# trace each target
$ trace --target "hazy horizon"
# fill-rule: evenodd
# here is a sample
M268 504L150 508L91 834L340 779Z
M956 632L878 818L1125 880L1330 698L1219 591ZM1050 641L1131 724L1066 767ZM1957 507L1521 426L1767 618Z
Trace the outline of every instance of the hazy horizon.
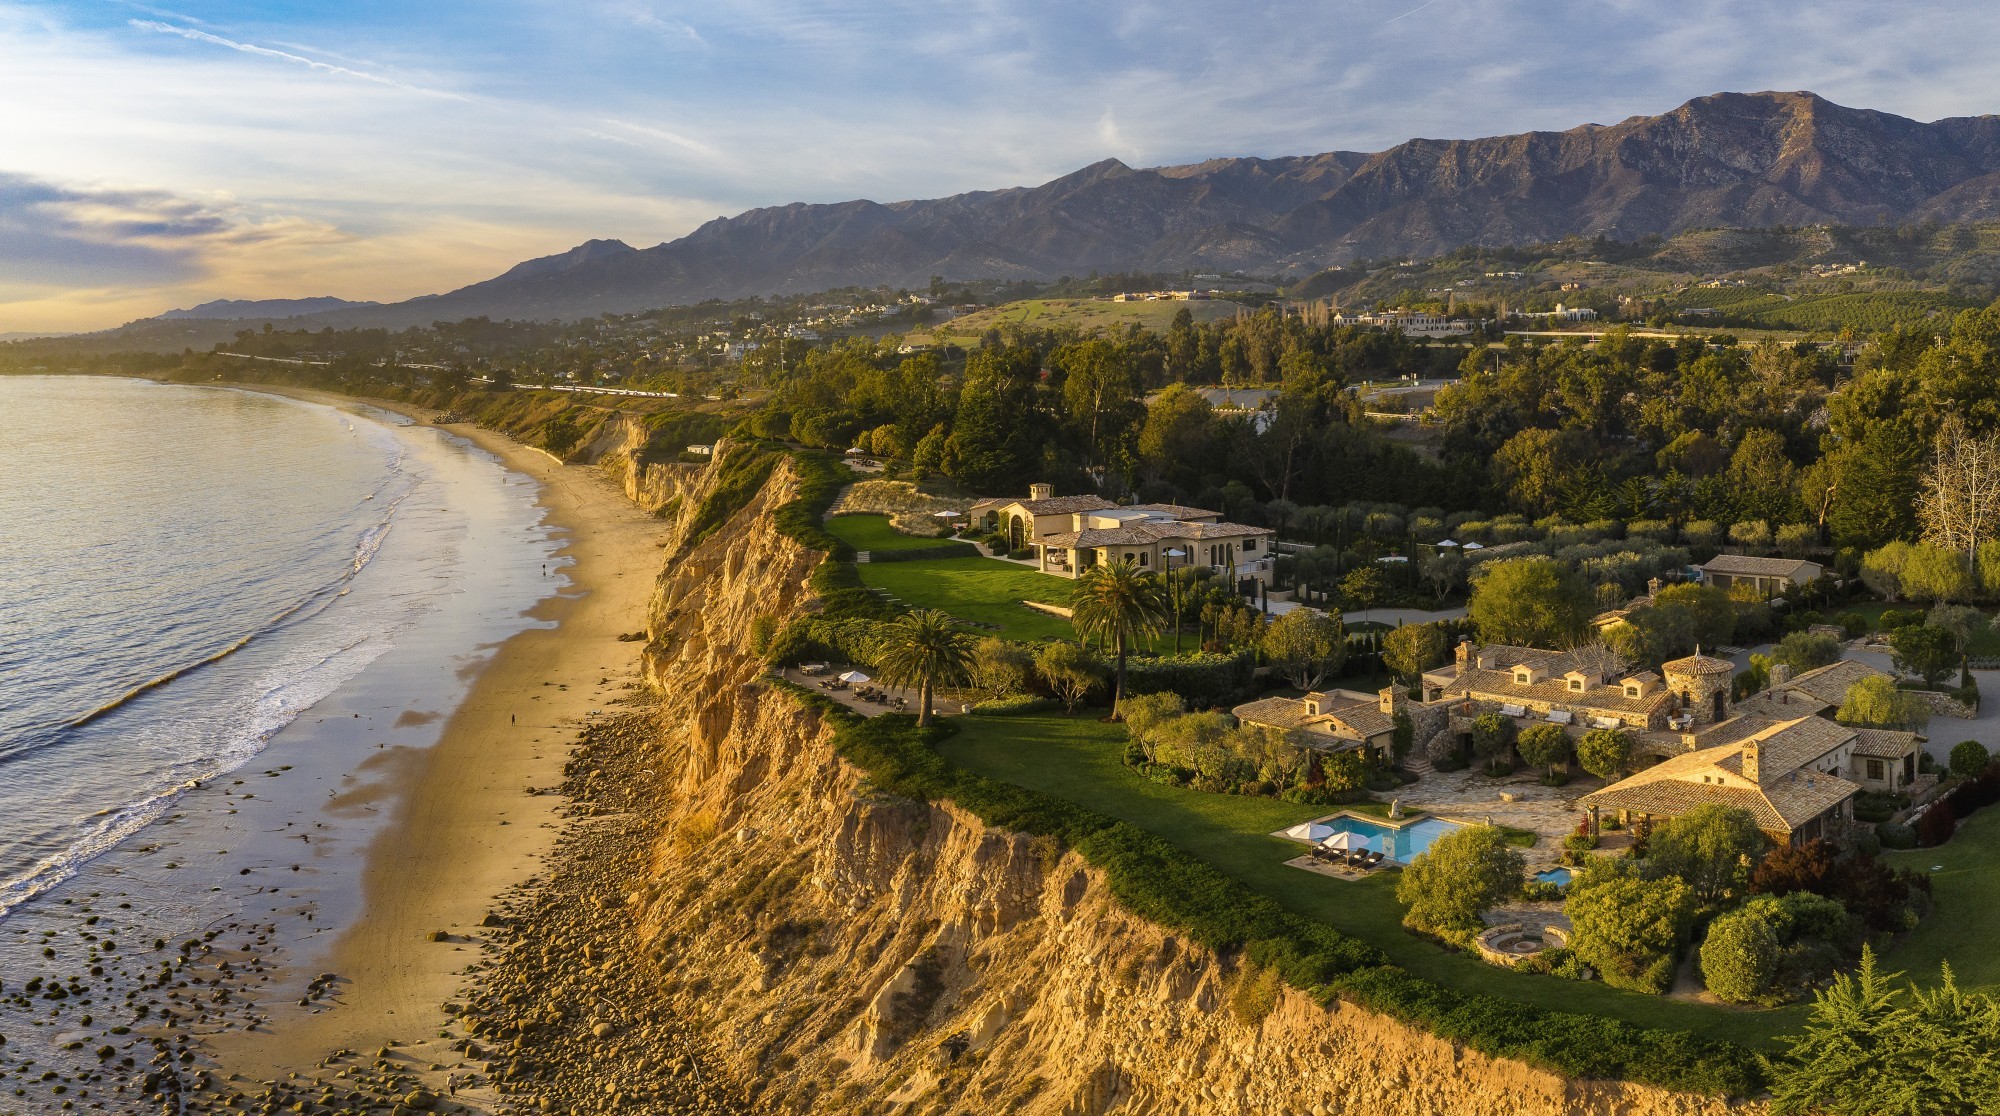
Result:
M334 17L300 4L219 0L166 8L125 0L48 4L0 1L0 46L13 61L0 85L19 110L0 120L0 332L90 330L219 298L339 297L387 302L452 289L595 237L649 246L753 206L866 198L885 201L1038 183L1109 156L1140 167L1231 156L1379 150L1415 136L1458 138L1613 122L1715 92L1808 89L1841 103L1925 120L2000 110L1981 45L2000 31L2000 11L1958 2L1912 6L1884 27L1879 9L1859 4L1695 5L1667 14L1636 3L1470 5L1466 0L1359 0L1335 10L1281 3L1233 13L1176 1L1078 10L1053 4L985 5L957 12L918 4L817 3L789 9L754 0L696 6L635 0L550 4L343 5Z

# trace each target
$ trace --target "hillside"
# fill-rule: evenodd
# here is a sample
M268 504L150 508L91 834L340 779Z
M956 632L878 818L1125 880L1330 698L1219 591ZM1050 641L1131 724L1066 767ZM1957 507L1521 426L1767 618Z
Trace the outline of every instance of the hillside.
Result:
M1158 332L1165 332L1180 309L1188 309L1196 321L1213 321L1230 317L1242 309L1239 303L1225 300L1116 302L1099 299L1026 299L992 307L937 324L910 335L911 341L926 342L954 341L963 344L977 341L987 330L1006 325L1025 325L1043 329L1069 327L1085 331L1136 325Z
M1927 123L1833 104L1811 93L1712 94L1657 116L1476 140L1415 139L1377 154L1338 152L1283 158L1225 158L1184 166L1136 169L1110 158L1038 186L974 192L929 200L785 205L713 220L678 240L639 250L619 241L593 241L453 292L383 307L348 308L317 317L328 324L394 326L474 316L546 318L627 311L756 293L810 291L851 284L917 287L931 277L1044 279L1099 270L1309 272L1366 257L1422 257L1469 245L1501 246L1600 234L1626 240L1705 227L1971 221L2000 216L2000 116L1956 118Z

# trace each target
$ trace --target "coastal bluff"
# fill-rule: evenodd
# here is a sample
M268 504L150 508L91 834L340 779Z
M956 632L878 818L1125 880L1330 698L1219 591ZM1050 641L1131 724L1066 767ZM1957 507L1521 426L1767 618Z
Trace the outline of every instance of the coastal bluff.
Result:
M990 828L963 810L885 794L835 752L834 727L818 709L768 679L751 634L815 608L806 580L822 557L779 532L772 513L797 493L799 481L788 459L719 527L692 539L721 467L677 467L650 480L649 499L676 522L648 615L644 671L658 710L650 767L653 842L626 890L621 925L634 964L623 978L650 983L662 1013L687 1018L743 1086L750 1111L837 1113L1257 1113L1298 1116L1700 1116L1763 1112L1763 1106L1615 1081L1573 1080L1517 1061L1495 1058L1351 1005L1321 1003L1131 914L1083 858L1047 840Z

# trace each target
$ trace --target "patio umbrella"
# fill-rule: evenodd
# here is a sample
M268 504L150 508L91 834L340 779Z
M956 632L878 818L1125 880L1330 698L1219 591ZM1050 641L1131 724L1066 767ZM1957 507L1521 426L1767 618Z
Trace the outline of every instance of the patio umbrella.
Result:
M944 510L931 513L933 517L940 518L956 518L964 514L958 511L950 510Z
M851 684L864 683L871 681L870 676L858 671L849 671L838 676L841 681Z
M1321 847L1350 851L1367 848L1366 838L1351 831L1340 831L1325 839L1320 842Z
M1313 842L1319 842L1335 832L1331 826L1315 822L1305 822L1286 829L1283 833L1289 838Z

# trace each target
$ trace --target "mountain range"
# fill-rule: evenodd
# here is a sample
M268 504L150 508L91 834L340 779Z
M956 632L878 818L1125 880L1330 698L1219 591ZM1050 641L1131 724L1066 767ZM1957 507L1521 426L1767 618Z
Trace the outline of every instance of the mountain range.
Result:
M166 320L198 319L203 320L236 320L281 318L320 313L337 310L379 306L377 302L357 302L330 296L294 299L236 300L215 300L189 308L172 310L157 316Z
M1220 158L1189 165L1136 169L1110 158L1041 185L886 203L864 200L761 208L707 222L685 237L640 250L616 240L594 240L449 293L385 305L351 305L311 316L330 324L397 326L473 316L547 319L851 285L925 286L930 277L1047 279L1099 270L1309 272L1363 258L1427 256L1468 244L1513 245L1600 234L1624 240L1703 227L1968 221L2000 217L2000 116L1950 118L1926 123L1876 111L1843 107L1808 92L1705 95L1662 115L1633 117L1618 123L1468 140L1414 139L1374 154L1341 151L1285 158Z

